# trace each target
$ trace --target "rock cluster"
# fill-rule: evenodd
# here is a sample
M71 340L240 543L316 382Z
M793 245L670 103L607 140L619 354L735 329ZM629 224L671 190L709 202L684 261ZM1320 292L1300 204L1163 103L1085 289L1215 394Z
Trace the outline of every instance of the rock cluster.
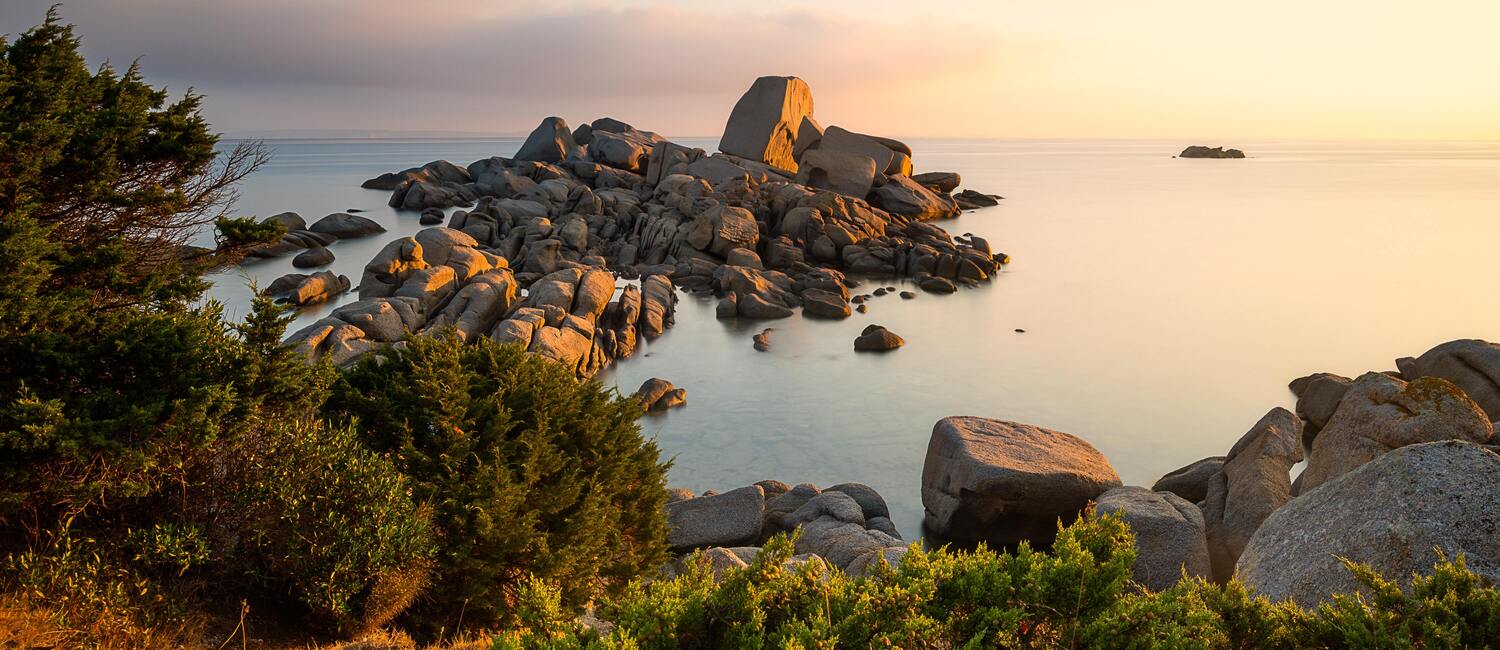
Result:
M845 483L822 490L809 483L793 486L772 479L730 491L693 497L690 492L678 489L666 508L669 529L668 543L679 555L701 550L716 569L746 565L759 551L758 545L777 534L801 530L796 549L800 561L816 560L859 576L881 561L896 565L907 548L891 521L886 501L873 489L860 483Z
M448 217L447 225L391 242L366 266L357 301L291 336L314 359L326 356L343 365L404 335L454 326L466 341L479 335L517 343L589 377L611 361L632 355L640 336L653 339L672 324L676 289L716 293L719 317L761 319L788 318L800 307L809 317L844 318L852 314L846 272L904 277L948 289L989 280L1009 258L972 236L954 238L926 220L955 216L960 208L950 194L960 184L957 174L925 175L924 184L912 179L910 147L893 140L819 126L812 118L812 99L804 81L772 76L758 80L732 113L719 154L686 147L608 117L571 129L562 118L548 117L530 134L515 156L486 158L462 167L444 160L372 178L363 187L390 191L390 206L423 213L424 222L441 219L444 209L462 206ZM798 160L858 156L877 161L866 185L852 187ZM341 212L294 234L298 237L350 236L367 219ZM640 287L626 286L611 303L617 278L640 279ZM365 330L379 316L379 334Z
M303 217L294 212L285 212L262 219L262 223L279 222L287 231L280 241L255 247L246 253L250 258L266 258L279 257L308 249L323 249L339 240L373 235L385 232L385 228L365 217L346 213L334 213L326 216L309 226ZM311 263L311 258L307 258L298 268L321 265L327 262ZM328 253L328 262L332 261L332 255Z
M580 377L589 377L612 360L631 356L641 337L655 338L672 323L676 296L669 278L653 274L617 292L614 275L600 268L576 265L533 278L523 299L520 294L522 285L504 257L483 246L465 232L449 228L431 228L391 242L366 265L359 289L359 300L339 307L332 313L289 337L313 360L327 357L339 365L348 365L367 353L401 340L405 335L451 330L465 341L483 336L514 343L572 369Z

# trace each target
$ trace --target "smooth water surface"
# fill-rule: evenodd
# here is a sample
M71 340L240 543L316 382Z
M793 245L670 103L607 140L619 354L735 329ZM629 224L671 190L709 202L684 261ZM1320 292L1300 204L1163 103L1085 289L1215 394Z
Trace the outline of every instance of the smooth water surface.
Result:
M1245 148L1246 160L1174 160L1185 142L912 140L917 171L958 171L968 187L1007 197L1000 206L939 223L951 232L980 234L1014 261L993 283L951 296L874 297L868 312L837 323L795 317L770 322L716 322L711 299L682 294L675 328L599 379L629 393L649 376L665 377L688 391L687 407L640 422L674 460L670 483L698 491L729 489L767 478L826 486L845 481L867 482L887 499L898 527L909 540L921 533L920 474L932 423L946 415L975 415L1027 422L1076 434L1100 448L1128 484L1150 485L1159 475L1204 456L1221 454L1269 408L1293 404L1286 382L1314 370L1357 374L1457 337L1500 339L1500 305L1489 293L1500 281L1491 250L1500 237L1500 144L1212 142ZM444 157L460 163L515 151L520 141L273 141L274 161L244 185L240 212L263 216L290 209L312 220L330 212L360 207L391 230L385 236L335 243L335 270L358 282L359 270L387 240L416 231L416 215L384 208L387 193L359 189L364 178ZM291 269L289 256L220 277L215 293L235 316L246 310L246 275L264 285ZM906 339L906 347L889 354L854 354L851 340L869 323L883 324ZM771 352L755 352L750 337L765 327L773 327ZM857 293L887 285L911 288L900 282L867 280ZM329 311L325 307L304 313L304 322ZM681 142L710 149L713 140Z

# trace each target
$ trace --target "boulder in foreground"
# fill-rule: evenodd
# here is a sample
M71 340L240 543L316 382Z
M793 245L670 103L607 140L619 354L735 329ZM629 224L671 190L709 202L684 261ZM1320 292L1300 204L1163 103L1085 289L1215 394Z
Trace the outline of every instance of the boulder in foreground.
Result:
M1156 492L1135 485L1110 489L1097 499L1096 513L1117 513L1133 532L1137 551L1133 572L1135 581L1153 590L1163 590L1177 583L1185 574L1191 577L1209 577L1211 568L1202 514L1196 505L1170 492Z
M925 526L933 532L959 543L985 542L1006 548L1024 540L1047 547L1055 538L1058 520L1071 521L1096 497L1122 483L1104 456L1087 442L1072 435L1026 424L975 417L946 417L934 425L921 476Z
M1331 594L1353 592L1361 588L1339 558L1369 565L1388 578L1403 579L1414 572L1429 573L1439 551L1451 559L1462 553L1470 570L1491 580L1500 580L1500 536L1495 528L1500 520L1500 456L1477 445L1453 441L1404 446L1301 496L1271 515L1250 540L1238 563L1238 576L1258 593L1277 601L1290 600L1307 607L1327 601Z

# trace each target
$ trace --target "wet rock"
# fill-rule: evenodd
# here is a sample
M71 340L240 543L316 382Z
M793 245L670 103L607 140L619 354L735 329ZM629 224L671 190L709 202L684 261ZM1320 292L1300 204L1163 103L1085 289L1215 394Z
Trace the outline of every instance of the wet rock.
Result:
M326 216L311 225L308 229L315 232L331 235L340 239L346 239L362 237L386 232L385 228L376 222L366 217L344 213L334 213Z
M443 210L436 208L428 208L422 212L419 218L420 225L437 225L443 223L445 216Z
M908 291L901 291L899 295L903 299L908 300L913 299L917 296L914 292Z
M293 258L292 265L296 268L308 268L327 265L333 262L335 258L333 253L326 247L318 246L320 247L311 248Z
M767 328L753 336L753 345L756 350L761 351L767 351L771 348L770 333L773 331L772 328Z
M1450 381L1435 377L1421 377L1408 383L1381 373L1368 373L1356 379L1348 388L1333 416L1313 440L1306 469L1300 478L1300 491L1305 492L1358 467L1393 449L1412 444L1445 440L1459 440L1476 443L1487 443L1493 434L1493 427L1485 413Z
M871 325L866 327L854 341L854 350L859 351L888 351L896 349L904 345L904 339L880 325Z
M919 288L926 292L938 294L951 294L957 292L957 287L952 281L945 278L934 276L922 279L919 283Z
M953 196L953 200L959 208L966 210L970 210L996 206L999 204L999 200L1003 198L998 195L988 194L984 194L971 189L966 189Z
M1202 513L1194 504L1170 492L1157 492L1134 486L1112 488L1098 497L1095 511L1100 514L1117 513L1134 533L1137 555L1133 569L1133 580L1156 592L1176 584L1185 574L1190 577L1209 577L1211 568Z
M1452 441L1409 445L1390 452L1299 497L1271 515L1249 541L1238 563L1239 577L1254 591L1275 601L1289 600L1308 608L1328 601L1332 594L1360 592L1370 596L1343 565L1340 557L1370 566L1381 575L1404 582L1413 573L1429 574L1440 552L1450 559L1463 555L1469 568L1489 581L1500 580L1500 537L1494 529L1500 518L1500 456L1477 445Z
M1103 455L1085 441L1069 434L1018 423L974 417L947 417L935 424L924 461L921 485L926 527L936 533L959 543L987 542L995 547L1009 547L1025 539L1046 548L1054 541L1058 519L1073 521L1092 499L1122 483Z
M849 317L852 312L849 304L839 296L830 292L819 289L808 289L802 295L804 302L804 315L817 318L838 319Z

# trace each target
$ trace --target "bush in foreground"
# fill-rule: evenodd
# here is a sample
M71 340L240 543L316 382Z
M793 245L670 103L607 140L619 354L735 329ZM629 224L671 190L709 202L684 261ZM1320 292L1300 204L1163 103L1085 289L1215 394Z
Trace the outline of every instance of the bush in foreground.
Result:
M433 590L412 611L413 622L429 632L464 625L482 627L513 622L521 579L533 574L560 586L562 602L571 607L624 586L629 580L665 563L665 470L655 444L644 439L636 422L640 409L594 382L579 382L563 367L513 346L486 340L467 346L455 337L417 337L379 359L369 359L347 373L329 403L329 412L354 419L367 445L390 458L413 483L415 498L431 505L441 539Z
M1091 516L1061 530L1052 553L1040 553L1023 546L1013 553L911 549L898 568L883 567L870 577L858 580L812 563L791 567L784 564L795 548L786 538L770 542L750 567L721 574L718 583L706 564L697 564L670 580L634 582L621 597L599 607L598 614L614 626L602 635L578 625L559 608L554 592L540 581L527 585L523 629L496 637L497 648L1123 648L1490 647L1500 642L1500 592L1467 569L1462 560L1438 562L1431 577L1414 577L1407 592L1363 567L1351 565L1370 593L1338 596L1330 603L1310 611L1256 597L1235 581L1222 586L1191 578L1161 593L1145 591L1128 582L1135 553L1132 538L1118 518Z

